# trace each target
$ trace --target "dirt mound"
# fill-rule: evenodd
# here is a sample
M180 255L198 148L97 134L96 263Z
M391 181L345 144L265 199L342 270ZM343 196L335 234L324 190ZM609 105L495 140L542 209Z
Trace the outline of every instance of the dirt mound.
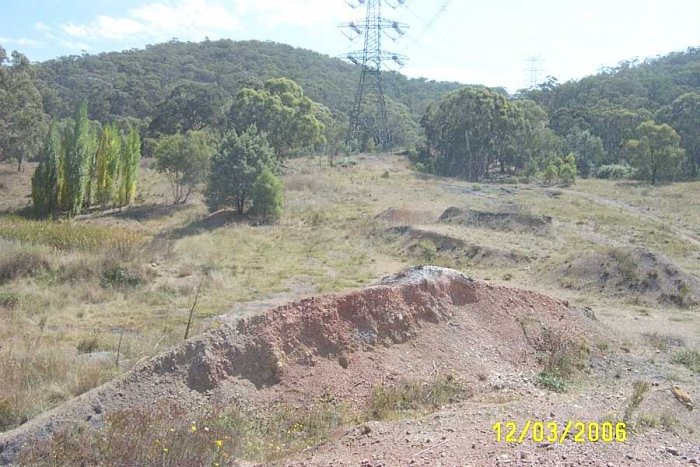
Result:
M406 226L400 226L388 229L388 232L399 235L406 239L405 246L407 250L413 251L424 246L420 242L428 241L433 244L437 253L448 254L457 259L463 258L474 264L494 266L508 266L531 263L531 259L527 256L518 252L488 247L482 245L470 244L459 238L437 232Z
M530 232L540 234L546 233L550 230L552 222L552 218L548 216L536 216L528 214L513 212L496 212L472 210L465 210L455 207L450 207L440 216L439 221L445 223L474 226L503 231L509 231Z
M554 272L553 277L564 287L580 290L591 290L615 296L628 297L632 295L660 303L687 307L700 304L700 282L697 278L674 265L672 261L645 248L610 248L606 250L580 255L570 259Z
M453 270L423 266L386 279L377 285L357 292L308 298L275 308L255 317L224 324L146 362L122 376L32 420L16 430L0 434L0 461L11 462L22 445L48 435L69 423L82 422L94 427L102 426L105 413L135 407L151 406L157 401L169 401L193 413L236 401L258 408L273 403L310 403L329 391L341 399L359 405L368 397L373 387L388 378L424 377L438 371L455 371L472 385L476 392L493 378L501 384L530 387L538 371L547 336L565 332L567 336L582 336L583 330L577 315L561 302L533 292L497 287L470 279Z
M375 216L376 219L389 224L394 224L411 225L428 223L433 221L434 217L433 213L426 211L418 211L406 209L389 208Z

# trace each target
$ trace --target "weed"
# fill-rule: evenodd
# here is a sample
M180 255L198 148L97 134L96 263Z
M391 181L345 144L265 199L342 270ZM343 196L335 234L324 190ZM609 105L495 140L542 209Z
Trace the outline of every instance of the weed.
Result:
M427 240L423 239L418 241L415 245L414 250L417 256L422 260L426 262L432 262L436 259L438 252L437 246L431 240Z
M103 271L101 281L103 287L112 287L116 288L123 287L137 287L146 283L146 279L142 273L136 269L125 265L117 264L109 266Z
M21 303L20 297L18 294L11 292L0 292L0 308L4 308L10 310L14 309L19 307Z
M78 353L82 354L86 354L95 352L100 349L101 345L99 340L96 336L92 336L94 337L87 338L80 341L77 346Z
M565 382L558 376L546 371L542 371L538 376L538 384L542 387L548 390L559 393L563 393L567 391L567 387Z
M689 369L695 373L700 373L700 351L688 349L685 349L675 354L671 359L672 363L680 364L685 366Z
M643 401L648 391L650 386L648 382L642 381L636 381L633 385L633 392L629 399L626 407L624 413L623 420L626 422L630 422L635 412L639 407Z
M413 413L419 412L428 413L446 404L455 402L471 396L471 391L463 382L451 374L439 376L430 381L422 382L406 381L394 386L376 386L373 390L367 409L368 417L372 419L381 420L402 418Z

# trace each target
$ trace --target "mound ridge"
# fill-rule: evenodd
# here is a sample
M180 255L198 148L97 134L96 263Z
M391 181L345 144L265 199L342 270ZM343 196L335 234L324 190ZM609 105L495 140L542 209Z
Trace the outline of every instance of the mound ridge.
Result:
M510 212L496 212L473 210L472 209L466 210L455 207L450 207L440 216L439 221L444 223L473 226L487 228L495 230L506 231L533 232L531 233L543 234L547 233L551 227L552 219L550 216L539 216L527 214Z
M438 252L451 254L455 259L464 258L475 264L482 264L494 266L511 266L519 264L527 264L531 262L531 258L521 253L511 250L500 249L468 242L460 238L453 236L425 229L408 226L399 226L388 228L387 232L400 235L406 239L405 249L414 249L419 241L430 241Z
M533 292L494 286L471 279L454 270L427 266L410 269L365 289L348 293L302 299L243 320L222 322L219 326L143 363L124 375L28 422L15 430L0 434L0 455L3 463L11 463L23 445L45 436L68 424L79 422L95 427L102 426L105 413L141 406L147 407L165 399L194 413L234 402L260 407L279 402L305 404L330 390L340 398L359 405L368 396L372 387L387 378L425 376L437 370L457 372L478 391L484 374L497 373L500 382L511 379L514 386L532 384L522 375L539 371L542 336L565 330L568 335L584 335L578 315L562 302Z
M562 285L576 289L598 290L609 295L618 296L628 296L633 295L663 304L671 304L684 307L697 305L700 301L700 280L677 266L669 259L646 248L610 248L573 257L554 272L554 276Z

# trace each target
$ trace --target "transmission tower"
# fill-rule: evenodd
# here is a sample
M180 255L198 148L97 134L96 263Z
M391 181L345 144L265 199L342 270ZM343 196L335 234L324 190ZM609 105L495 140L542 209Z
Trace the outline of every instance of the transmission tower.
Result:
M540 66L542 62L542 58L538 56L531 56L526 59L527 67L526 71L529 75L529 88L531 89L535 87L539 84L539 73L543 70Z
M349 52L341 57L357 65L361 65L361 74L350 116L350 122L346 136L346 145L350 145L351 141L364 132L368 132L378 146L385 150L390 148L391 142L382 77L383 63L392 62L402 67L408 58L400 54L384 51L382 47L382 40L385 36L395 41L405 34L406 24L384 18L381 13L383 4L395 9L404 4L407 0L345 0L351 7L356 8L364 5L366 9L365 19L339 25L350 40L364 38L364 50ZM375 94L376 103L367 98Z

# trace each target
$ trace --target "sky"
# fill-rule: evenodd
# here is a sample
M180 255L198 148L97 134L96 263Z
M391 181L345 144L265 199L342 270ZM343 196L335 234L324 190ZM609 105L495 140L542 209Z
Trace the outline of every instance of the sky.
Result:
M387 18L407 23L411 27L396 41L388 37L383 41L386 50L407 55L410 59L403 68L389 67L409 76L505 87L512 92L553 76L561 82L595 73L604 67L612 67L624 60L650 58L700 45L700 0L694 0L482 0L406 0L403 6L395 9L384 3L383 13ZM124 50L171 40L192 41L227 38L235 40L273 40L335 56L363 47L360 40L350 41L339 31L338 24L363 18L363 7L353 8L343 0L0 0L0 45L9 50L18 50L36 62L64 55Z

